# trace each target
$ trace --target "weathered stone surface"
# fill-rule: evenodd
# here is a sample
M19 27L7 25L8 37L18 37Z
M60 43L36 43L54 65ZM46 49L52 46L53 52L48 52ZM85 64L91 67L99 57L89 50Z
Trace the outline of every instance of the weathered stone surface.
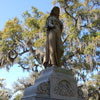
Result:
M67 70L56 67L52 66L54 67L50 67L41 72L40 77L36 80L34 85L25 89L23 98L21 99L24 100L84 100L83 94L81 90L77 89L77 83L73 76L72 72L71 70Z

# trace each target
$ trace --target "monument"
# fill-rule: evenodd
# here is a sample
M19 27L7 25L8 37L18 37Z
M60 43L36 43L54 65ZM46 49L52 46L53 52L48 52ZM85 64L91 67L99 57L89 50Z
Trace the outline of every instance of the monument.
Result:
M61 38L63 26L62 22L59 20L59 15L60 11L58 7L54 7L51 12L49 17L48 17L46 22L47 34L46 49L46 55L44 63L45 68L48 66L56 65L57 67L61 67L61 58L63 55L64 49L63 44Z
M38 79L36 80L34 85L29 87L25 89L23 98L21 99L24 100L85 100L83 96L83 93L80 88L79 90L77 87L77 83L75 79L71 70L68 70L61 68L62 62L61 63L61 58L63 55L64 50L62 40L61 42L61 37L63 26L60 20L59 19L59 9L58 7L54 7L51 12L49 17L47 19L46 23L47 33L46 50L46 56L45 58L44 65L46 69L42 71Z

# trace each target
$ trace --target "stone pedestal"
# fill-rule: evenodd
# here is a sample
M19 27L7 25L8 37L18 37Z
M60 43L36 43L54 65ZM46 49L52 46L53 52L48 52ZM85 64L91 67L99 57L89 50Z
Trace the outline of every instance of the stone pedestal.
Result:
M72 71L59 68L55 67L50 67L46 69L41 72L40 77L36 80L34 85L29 87L25 89L23 98L21 99L24 100L86 100L83 98L83 94L81 90L77 88L77 83L73 76Z

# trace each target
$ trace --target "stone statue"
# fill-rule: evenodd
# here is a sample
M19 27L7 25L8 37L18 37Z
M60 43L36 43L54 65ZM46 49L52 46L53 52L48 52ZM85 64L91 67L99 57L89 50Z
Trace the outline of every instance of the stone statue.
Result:
M64 50L63 44L61 38L63 26L62 22L59 20L59 15L60 11L58 7L54 7L51 12L49 17L47 18L46 23L47 33L46 48L46 55L44 63L45 69L48 65L49 66L55 65L59 67L61 66L61 58L63 54Z

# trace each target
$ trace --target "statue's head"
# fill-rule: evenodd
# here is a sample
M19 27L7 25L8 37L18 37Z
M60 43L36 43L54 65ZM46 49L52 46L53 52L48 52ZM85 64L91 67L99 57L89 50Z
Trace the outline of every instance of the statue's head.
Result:
M50 16L57 16L55 17L59 18L60 11L59 7L56 6L52 8L54 9L51 10Z

